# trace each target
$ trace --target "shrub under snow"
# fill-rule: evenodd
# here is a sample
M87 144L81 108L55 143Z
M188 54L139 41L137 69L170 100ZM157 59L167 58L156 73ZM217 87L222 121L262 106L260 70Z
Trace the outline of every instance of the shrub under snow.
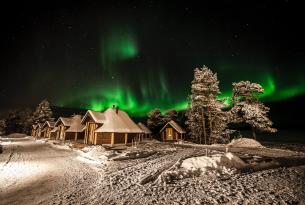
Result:
M230 147L242 147L259 148L263 148L263 146L257 141L253 139L247 138L241 138L239 139L235 139L237 140L233 139L228 145Z

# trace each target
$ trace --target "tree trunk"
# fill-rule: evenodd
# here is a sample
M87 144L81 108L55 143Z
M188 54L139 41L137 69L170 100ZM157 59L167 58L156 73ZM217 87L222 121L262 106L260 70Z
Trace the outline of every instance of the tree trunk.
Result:
M203 109L202 111L202 117L203 131L205 144L207 144L207 137L206 134L207 136L205 124L205 119Z
M252 126L252 134L254 139L256 140L256 136L255 129L252 125L251 128Z
M209 143L213 143L211 141L211 137L213 129L212 124L211 115L209 112L209 132L210 130L209 138L209 140L210 138Z

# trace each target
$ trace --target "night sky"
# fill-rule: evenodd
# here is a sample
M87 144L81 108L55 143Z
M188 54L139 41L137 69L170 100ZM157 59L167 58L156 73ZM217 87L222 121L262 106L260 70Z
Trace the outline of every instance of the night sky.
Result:
M218 74L222 94L218 98L231 96L232 82L248 80L262 84L266 90L261 99L268 103L289 100L305 94L305 75L304 22L305 16L303 6L295 1L249 1L231 3L227 2L202 3L187 1L181 3L149 0L151 1L132 1L128 3L121 1L110 1L104 4L91 1L81 4L47 2L39 3L35 2L22 4L15 2L1 6L1 57L0 110L31 105L35 106L45 97L55 106L88 109L100 111L115 104L135 116L145 115L149 110L157 107L163 110L174 108L178 110L186 108L194 68L206 65Z

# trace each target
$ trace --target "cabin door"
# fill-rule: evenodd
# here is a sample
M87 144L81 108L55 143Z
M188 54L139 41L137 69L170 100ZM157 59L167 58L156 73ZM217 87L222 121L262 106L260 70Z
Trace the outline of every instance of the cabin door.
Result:
M94 134L95 128L95 124L93 123L89 123L88 130L88 144L94 144L94 136L95 132Z
M166 140L173 140L173 129L171 128L166 128Z

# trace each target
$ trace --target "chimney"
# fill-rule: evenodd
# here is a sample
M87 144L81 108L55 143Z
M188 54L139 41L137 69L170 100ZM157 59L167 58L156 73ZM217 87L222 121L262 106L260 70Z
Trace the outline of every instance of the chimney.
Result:
M117 105L116 108L116 114L118 114L119 107Z
M115 104L113 104L112 106L113 110L115 108Z

